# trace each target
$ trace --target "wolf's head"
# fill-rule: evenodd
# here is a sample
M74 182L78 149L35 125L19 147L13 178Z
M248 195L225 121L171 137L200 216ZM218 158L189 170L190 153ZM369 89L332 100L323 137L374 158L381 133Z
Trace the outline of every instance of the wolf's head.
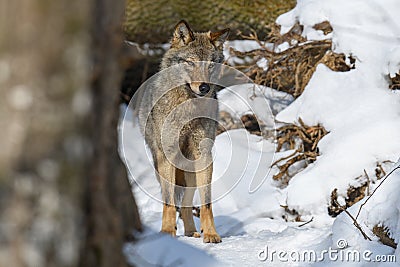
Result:
M222 63L224 58L223 53L223 44L228 36L229 32L229 29L225 29L217 32L206 32L198 33L192 31L187 23L183 19L175 27L171 41L171 47L164 56L161 65L161 69L165 69L173 65L182 64L182 71L180 74L184 80L187 88L199 96L207 96L212 90L208 81L210 81L210 76L216 63Z

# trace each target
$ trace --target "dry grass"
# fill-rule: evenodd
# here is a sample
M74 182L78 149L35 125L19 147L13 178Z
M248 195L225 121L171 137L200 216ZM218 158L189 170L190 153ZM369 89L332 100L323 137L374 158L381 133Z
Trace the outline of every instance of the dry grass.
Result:
M387 227L380 225L375 225L373 228L373 232L379 239L383 244L391 247L395 249L397 248L397 244L394 239L390 237L389 230Z
M347 191L347 196L345 199L345 203L344 207L340 206L338 203L338 196L337 189L334 189L331 194L331 199L330 204L328 208L328 214L333 217L335 217L340 214L343 210L353 205L365 197L368 186L368 182L364 182L361 186L357 187L350 186Z
M328 208L328 214L333 217L335 217L343 211L343 208L345 209L353 205L367 196L369 197L373 194L370 191L371 182L372 184L379 180L387 174L385 170L390 168L394 162L388 160L379 162L376 163L376 167L374 171L375 173L375 178L369 176L366 170L364 170L362 175L359 176L354 179L360 181L361 185L357 187L351 186L347 189L345 200L345 204L343 207L338 205L338 194L337 189L334 189L331 194L330 204Z
M283 185L287 185L290 179L296 173L290 173L290 167L295 164L302 163L308 164L316 160L316 159L319 154L317 143L328 133L323 126L319 125L313 126L309 126L304 123L300 117L299 119L299 125L293 124L286 125L277 129L277 152L281 151L282 149L289 150L295 150L293 153L286 157L281 158L273 163L272 166L276 165L278 167L279 171L273 178L280 181Z
M261 48L246 52L241 52L231 48L231 54L237 57L244 59L245 64L234 66L243 71L258 84L268 86L278 90L286 92L296 97L301 94L311 78L318 64L322 63L334 71L348 71L354 68L355 60L349 56L349 65L346 61L346 56L343 54L338 54L331 51L332 43L329 39L317 41L308 41L302 36L303 26L297 23L285 34L281 35L279 26L275 25L272 29L267 41L274 44L273 49L267 48L263 42L261 42L255 32L248 36L243 36L244 38L258 42ZM313 26L327 34L333 30L328 22L324 22ZM291 46L282 52L276 52L274 48L286 42ZM266 70L257 65L257 61L263 58L268 61L268 67ZM253 60L248 61L249 57Z
M328 21L324 21L322 22L317 24L312 27L316 30L319 30L323 32L324 34L325 35L326 35L332 32L333 30L333 29L329 22Z

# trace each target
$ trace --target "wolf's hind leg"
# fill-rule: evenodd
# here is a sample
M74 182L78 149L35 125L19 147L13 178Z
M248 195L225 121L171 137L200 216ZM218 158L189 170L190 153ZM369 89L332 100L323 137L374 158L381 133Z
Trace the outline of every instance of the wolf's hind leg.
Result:
M157 173L161 186L162 197L164 202L162 220L162 226L161 231L169 234L176 237L176 211L174 191L175 191L175 168L166 158L159 156L161 157L157 157L157 164L156 169Z
M185 180L186 186L184 189L184 193L182 201L181 209L182 219L184 224L184 228L185 236L196 237L196 238L200 237L200 233L197 232L194 222L192 213L193 199L195 193L196 187L196 177L195 173L187 172L183 175L185 175Z
M200 214L201 228L203 232L203 243L217 243L221 242L221 238L216 231L214 221L211 202L211 191L212 169L212 164L206 168L196 173L197 185L199 189L202 205L200 210Z

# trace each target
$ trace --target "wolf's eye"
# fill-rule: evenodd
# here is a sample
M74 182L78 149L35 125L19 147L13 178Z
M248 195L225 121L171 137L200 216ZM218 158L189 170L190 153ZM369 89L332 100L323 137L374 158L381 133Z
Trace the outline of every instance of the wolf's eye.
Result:
M179 58L178 61L181 65L181 63L186 64L187 64L192 67L196 64L195 63L186 59L182 58Z
M187 60L185 61L186 63L187 64L192 67L196 66L195 65L195 63L191 61Z
M214 68L215 67L215 63L213 62L211 62L208 66L209 71L210 70Z

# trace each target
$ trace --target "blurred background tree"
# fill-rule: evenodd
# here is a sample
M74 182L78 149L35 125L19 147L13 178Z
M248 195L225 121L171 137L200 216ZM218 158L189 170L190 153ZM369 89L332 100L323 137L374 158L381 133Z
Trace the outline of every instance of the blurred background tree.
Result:
M126 19L124 24L127 40L141 44L146 43L165 43L170 39L173 26L183 18L189 23L191 27L197 31L220 30L227 27L231 28L231 39L239 39L238 31L249 34L252 29L256 31L261 39L265 38L270 30L270 26L276 19L281 14L293 8L296 4L296 0L256 0L252 1L246 0L203 0L199 1L169 0L154 1L148 0L127 0Z
M77 266L81 256L81 266L126 266L122 248L124 240L134 228L140 229L140 222L125 170L118 156L117 143L117 125L119 114L119 90L123 69L121 64L123 36L121 27L124 9L124 0L113 1L95 0L91 1L65 0L52 1L36 0L9 1L0 0L0 96L2 100L0 122L2 132L0 156L0 266L35 266Z

